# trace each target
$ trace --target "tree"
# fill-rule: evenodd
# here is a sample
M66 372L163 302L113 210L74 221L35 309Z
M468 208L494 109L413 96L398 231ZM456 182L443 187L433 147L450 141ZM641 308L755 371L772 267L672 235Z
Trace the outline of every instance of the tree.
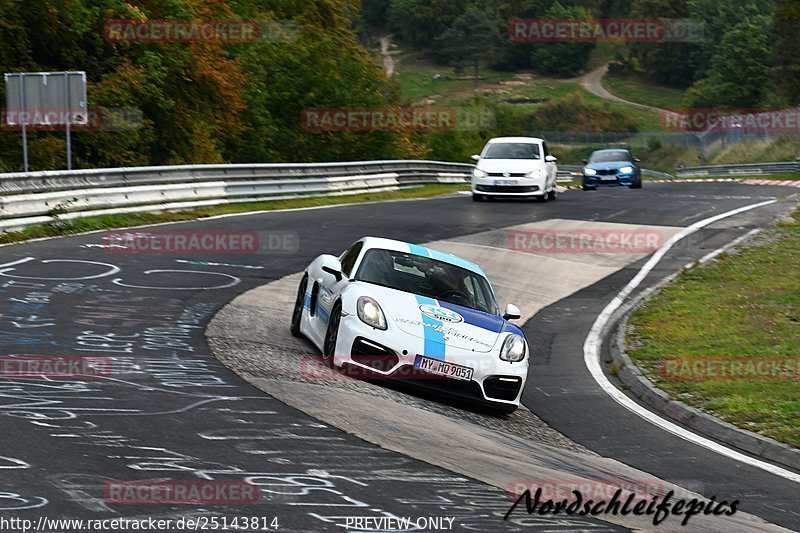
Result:
M468 65L472 67L475 86L475 91L479 90L480 67L492 60L502 44L501 23L494 11L473 5L469 5L466 9L436 41L442 55L454 66L461 66Z
M591 53L595 46L595 42L556 42L554 43L538 43L534 48L532 55L533 68L544 74L560 76L571 76L577 74L585 67ZM554 19L587 20L592 18L592 13L583 7L567 7L556 1L545 13L545 18Z
M764 60L771 55L771 47L769 30L771 21L769 16L760 16L741 21L725 34L713 58L707 77L694 84L686 93L685 102L691 107L755 107L761 105L768 93L771 66Z
M775 66L773 73L773 78L779 105L792 106L800 104L800 38L800 4L795 0L777 0L775 7L771 34L772 48L773 52L772 59Z

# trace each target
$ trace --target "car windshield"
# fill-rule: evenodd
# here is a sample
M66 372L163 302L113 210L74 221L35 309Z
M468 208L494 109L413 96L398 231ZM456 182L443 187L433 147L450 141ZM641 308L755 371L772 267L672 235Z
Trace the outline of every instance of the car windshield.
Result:
M487 280L483 276L452 264L404 252L379 249L371 249L365 255L356 274L356 280L375 284L414 294L428 297L497 315L499 311L494 295Z
M592 154L589 161L592 163L605 162L628 161L632 161L632 158L629 152L622 150L618 150L614 151L610 151L596 152Z
M488 146L482 159L540 159L539 145L531 143L493 143Z

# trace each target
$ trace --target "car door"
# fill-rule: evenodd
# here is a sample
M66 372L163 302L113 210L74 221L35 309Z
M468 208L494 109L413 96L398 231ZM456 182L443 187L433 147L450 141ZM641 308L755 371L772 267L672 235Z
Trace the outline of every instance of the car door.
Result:
M547 162L546 160L545 164L547 180L546 183L546 189L550 189L555 187L557 176L557 167L555 162ZM542 151L544 155L544 159L551 155L548 148L547 143L543 140L542 147Z
M321 272L317 280L316 286L312 289L310 313L313 319L315 335L321 342L325 335L330 315L342 289L347 284L363 248L363 241L358 241L339 257L342 267L343 278L337 282L335 277L329 273Z

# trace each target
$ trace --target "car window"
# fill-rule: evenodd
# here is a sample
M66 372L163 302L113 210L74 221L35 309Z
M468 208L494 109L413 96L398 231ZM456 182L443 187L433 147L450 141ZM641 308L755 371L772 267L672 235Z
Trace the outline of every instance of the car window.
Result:
M349 250L344 253L340 260L342 267L342 272L348 277L350 277L351 272L363 247L363 242L359 241L352 246Z
M593 163L600 162L633 161L632 155L626 150L615 150L613 151L594 152L591 156L589 161Z
M540 149L538 144L528 143L493 143L488 146L483 156L483 159L540 159Z
M379 249L371 249L366 252L355 277L356 280L375 284L414 294L428 297L497 315L499 310L488 282L484 277L476 273L449 263L404 252Z

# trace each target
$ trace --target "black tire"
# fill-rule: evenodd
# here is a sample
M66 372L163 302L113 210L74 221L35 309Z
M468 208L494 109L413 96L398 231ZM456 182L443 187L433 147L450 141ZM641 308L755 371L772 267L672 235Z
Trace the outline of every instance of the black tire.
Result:
M485 199L486 198L482 195L473 193L472 196L472 200L476 202L483 202Z
M290 330L291 334L296 337L300 338L304 337L300 329L300 325L302 313L304 306L305 294L308 282L308 277L307 275L303 277L298 288L298 292L294 308L293 309Z
M642 187L642 183L641 178L629 187L632 189L641 189Z
M341 317L341 303L337 301L331 311L324 339L322 356L324 365L334 369L334 357L335 349L338 338L338 333Z
M585 191L593 191L597 188L595 187L589 187L585 185L582 185L582 190Z
M558 198L558 192L556 188L555 188L548 193L549 197L549 200L554 201L556 201Z

